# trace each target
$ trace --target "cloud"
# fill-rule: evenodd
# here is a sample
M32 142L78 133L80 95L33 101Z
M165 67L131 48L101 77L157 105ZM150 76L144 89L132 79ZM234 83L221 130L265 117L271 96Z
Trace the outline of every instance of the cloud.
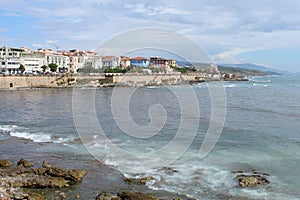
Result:
M154 1L146 0L129 0L125 1L111 0L73 0L71 4L69 1L51 0L36 1L30 0L25 1L19 0L1 0L1 9L4 14L15 13L22 16L30 16L36 20L32 22L35 29L27 32L38 32L41 41L45 41L49 39L53 40L60 46L66 48L81 48L86 49L95 47L101 42L121 32L143 27L159 27L171 29L182 33L195 40L206 48L213 58L218 62L230 60L237 62L236 56L242 53L261 50L296 47L300 46L299 36L300 24L300 17L299 13L300 1L296 0L279 0L275 1L267 0L242 2L238 0L227 1L225 2L206 0L190 0L192 1L176 0L171 2L167 0ZM47 45L47 42L39 42L31 41L31 44L41 43ZM48 43L49 46L54 43Z

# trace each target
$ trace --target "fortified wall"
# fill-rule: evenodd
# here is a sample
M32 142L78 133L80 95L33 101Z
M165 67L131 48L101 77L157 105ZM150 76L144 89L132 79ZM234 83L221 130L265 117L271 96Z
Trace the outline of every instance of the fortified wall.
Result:
M74 86L79 87L112 87L116 85L120 86L131 87L152 86L169 85L188 84L195 81L202 80L202 78L194 75L182 75L178 74L172 75L123 75L107 74L109 75L83 76L4 76L0 77L0 89L19 88L30 88L47 87L51 88L60 87L70 87Z

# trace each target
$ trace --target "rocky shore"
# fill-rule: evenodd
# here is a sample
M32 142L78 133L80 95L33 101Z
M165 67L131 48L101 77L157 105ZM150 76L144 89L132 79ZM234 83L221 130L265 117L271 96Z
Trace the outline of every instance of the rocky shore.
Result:
M29 190L27 191L23 190L24 187L28 189L32 188L36 189L51 188L61 188L68 187L81 181L84 176L86 175L86 171L74 169L70 170L62 168L52 166L45 161L42 162L42 167L34 168L30 168L34 165L24 159L19 159L21 160L17 163L17 167L12 167L12 162L5 160L0 160L0 167L2 167L0 171L0 194L1 200L9 199L22 200L20 199L35 200L42 200L46 198L41 194L33 192ZM59 195L64 199L63 193Z
M45 194L46 189L51 189L55 190L55 198L51 197L50 199L82 199L80 194L73 195L72 197L68 197L68 193L64 192L66 188L68 188L81 182L88 172L84 170L72 169L67 169L53 166L44 161L42 162L41 167L32 167L35 165L24 159L20 159L14 167L13 162L6 160L0 160L0 200L19 200L23 199L28 200L42 200L49 199L50 196ZM181 200L179 199L193 200L193 198L189 198L183 195L173 194L163 191L153 191L145 188L146 183L155 179L149 175L148 177L134 178L128 178L124 177L123 181L128 185L122 190L110 192L104 191L95 191L95 200L153 200L164 199ZM255 170L246 171L236 170L232 172L238 187L243 188L257 188L269 184L268 173L262 173ZM216 197L220 199L233 199L237 200L246 198L233 196L226 194L216 194ZM179 171L168 167L167 170L171 170L173 174Z

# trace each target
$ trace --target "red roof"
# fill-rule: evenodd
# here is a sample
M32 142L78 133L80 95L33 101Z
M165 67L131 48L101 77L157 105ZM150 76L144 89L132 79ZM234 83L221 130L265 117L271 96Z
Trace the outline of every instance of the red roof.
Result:
M147 58L141 57L133 57L135 58L130 58L130 60L149 60Z

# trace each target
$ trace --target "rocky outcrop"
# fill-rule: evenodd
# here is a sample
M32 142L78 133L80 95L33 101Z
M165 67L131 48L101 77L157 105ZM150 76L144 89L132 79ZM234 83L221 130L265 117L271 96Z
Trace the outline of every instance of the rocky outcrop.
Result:
M265 185L270 183L268 179L266 177L270 175L267 173L262 173L255 170L252 170L248 172L247 171L237 170L238 171L233 171L233 173L236 173L235 180L237 180L240 187L248 187L252 188L256 187L260 185Z
M159 199L151 195L143 193L135 192L122 192L117 194L117 196L109 194L105 192L100 194L96 197L96 200L157 200Z
M96 200L120 200L122 199L118 196L115 196L105 192L104 192L100 194L96 197Z
M81 170L74 169L70 170L49 165L47 162L43 161L43 166L39 168L35 168L27 169L24 167L29 167L33 165L26 160L22 159L18 162L18 167L13 168L1 169L0 172L0 183L1 181L0 189L0 193L3 197L7 196L13 199L21 199L36 200L45 199L44 197L38 194L32 193L25 193L19 188L60 188L67 187L78 182L82 180L86 173L85 171Z
M8 160L0 160L0 167L8 167L12 166L12 162Z
M22 158L18 161L17 166L20 167L21 166L26 168L34 166L35 165L26 160Z

